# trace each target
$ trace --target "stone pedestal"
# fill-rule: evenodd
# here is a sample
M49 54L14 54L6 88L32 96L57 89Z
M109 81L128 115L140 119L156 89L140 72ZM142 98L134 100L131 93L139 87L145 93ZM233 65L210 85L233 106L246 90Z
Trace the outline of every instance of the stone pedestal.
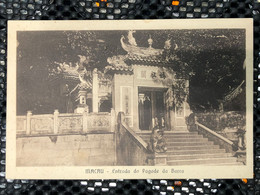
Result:
M78 105L76 109L75 108L74 113L84 113L85 110L86 112L86 108L88 111L88 107L85 103L85 105Z
M165 154L155 154L154 164L157 165L167 165L167 155Z

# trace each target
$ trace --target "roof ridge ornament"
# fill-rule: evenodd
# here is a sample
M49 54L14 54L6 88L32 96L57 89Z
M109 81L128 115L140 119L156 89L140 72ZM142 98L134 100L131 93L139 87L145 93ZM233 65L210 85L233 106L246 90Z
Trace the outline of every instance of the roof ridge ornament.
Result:
M129 31L128 34L128 42L129 43L125 42L125 38L124 35L122 35L120 40L122 48L127 52L128 56L140 58L140 57L143 58L149 57L150 58L156 58L156 56L160 55L163 53L163 49L158 49L152 48L153 39L152 41L151 36L150 37L148 40L149 47L140 47L136 45L135 38L133 37L133 33L136 31Z
M137 45L136 41L133 35L133 33L137 32L134 30L129 30L128 35L128 43L129 41L130 45L137 46Z
M165 42L164 49L165 49L169 50L171 47L171 38L168 38Z
M148 44L149 44L149 48L152 48L153 38L152 40L151 35L149 35Z

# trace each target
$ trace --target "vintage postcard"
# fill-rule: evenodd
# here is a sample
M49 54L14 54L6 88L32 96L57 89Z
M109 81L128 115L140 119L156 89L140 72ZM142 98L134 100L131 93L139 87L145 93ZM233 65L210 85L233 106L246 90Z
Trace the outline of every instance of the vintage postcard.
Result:
M113 21L8 21L7 140L7 148L6 177L10 179L154 179L209 178L253 178L253 19L209 19L193 20L145 20Z

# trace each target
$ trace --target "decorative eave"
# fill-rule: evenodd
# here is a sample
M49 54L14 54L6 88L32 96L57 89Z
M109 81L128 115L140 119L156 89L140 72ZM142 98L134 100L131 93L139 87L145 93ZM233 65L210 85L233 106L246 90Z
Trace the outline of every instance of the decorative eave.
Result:
M79 90L91 90L92 88L92 83L88 83L84 84L79 84Z
M68 74L64 74L63 77L64 79L69 80L78 81L79 80L78 77L72 76Z
M133 65L133 64L146 66L150 66L165 67L175 67L173 66L177 63L181 63L183 62L175 61L168 61L159 59L157 60L152 59L136 58L130 58L126 60L126 63L130 65L129 66Z
M162 60L159 58L153 58L155 59L151 58L145 58L138 56L129 56L126 60L126 62L140 62L155 63L162 63Z
M62 79L64 79L72 81L78 81L79 80L78 76L67 74L69 73L59 73L61 74L57 74L52 76L51 77L50 81L52 81L50 82Z
M130 67L121 67L107 66L105 69L105 73L108 74L114 75L115 74L125 74L132 75L133 73L133 68L129 66Z

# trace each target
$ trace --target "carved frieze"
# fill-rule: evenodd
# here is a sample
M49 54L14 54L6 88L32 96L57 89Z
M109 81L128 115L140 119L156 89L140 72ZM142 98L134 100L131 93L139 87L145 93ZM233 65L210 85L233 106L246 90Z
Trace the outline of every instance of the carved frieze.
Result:
M110 130L110 116L100 115L92 115L94 116L89 116L88 119L88 128L92 130Z
M82 117L80 116L76 116L78 117L59 117L59 132L73 132L78 131L83 129L83 124Z
M44 133L51 133L53 132L54 124L53 126L54 121L53 123L53 118L51 117L42 117L40 118L32 118L30 122L31 126L31 131L33 134Z

